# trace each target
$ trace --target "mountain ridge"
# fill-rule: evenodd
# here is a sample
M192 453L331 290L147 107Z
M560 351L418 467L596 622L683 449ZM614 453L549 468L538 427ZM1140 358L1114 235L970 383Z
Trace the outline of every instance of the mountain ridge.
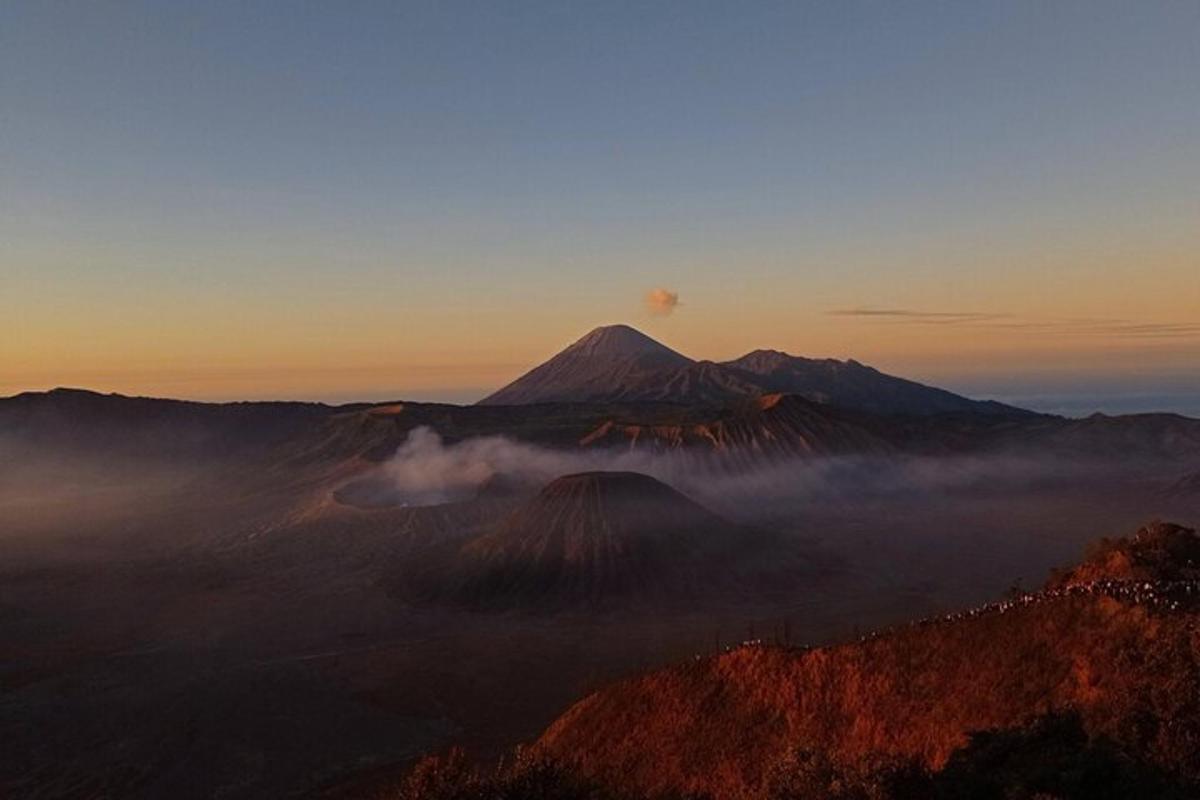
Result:
M991 415L1034 415L1025 410L991 401L976 401L951 392L887 374L853 360L813 359L790 355L779 350L759 349L725 362L690 359L626 325L611 325L594 329L556 355L480 401L478 405L523 405L548 402L672 402L719 405L743 398L775 393L796 394L814 402L889 415L923 416L950 413L971 413Z
M1189 529L1159 523L1116 545L1121 549L1155 547L1157 556L1179 562L1149 573L1088 571L1085 582L1064 582L1059 574L1044 589L964 612L902 625L852 642L813 649L795 649L750 642L722 653L621 681L581 699L548 728L533 748L538 755L567 766L573 774L639 796L695 794L717 798L772 797L773 768L802 753L814 753L835 767L851 771L878 760L916 764L921 770L938 771L980 731L1021 731L1045 715L1077 715L1083 742L1108 742L1127 758L1148 762L1189 786L1200 782L1200 760L1195 745L1200 739L1200 644L1193 633L1200 610L1200 581L1177 578L1200 542ZM1169 551L1156 551L1162 541L1171 543Z

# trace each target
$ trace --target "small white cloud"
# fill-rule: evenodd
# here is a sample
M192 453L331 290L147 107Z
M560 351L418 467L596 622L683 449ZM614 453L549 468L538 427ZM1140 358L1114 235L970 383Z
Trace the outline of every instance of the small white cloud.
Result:
M651 314L662 316L666 316L672 313L679 304L679 294L660 287L649 291L645 297L645 304Z

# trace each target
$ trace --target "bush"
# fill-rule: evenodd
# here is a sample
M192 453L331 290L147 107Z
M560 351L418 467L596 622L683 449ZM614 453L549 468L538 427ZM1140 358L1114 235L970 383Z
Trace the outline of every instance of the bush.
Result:
M811 751L798 750L791 753L768 773L766 793L767 800L925 800L930 797L932 789L931 776L916 760L874 759L852 766L836 765L825 756Z
M1194 796L1153 765L1128 757L1107 741L1089 739L1077 714L1060 714L1043 717L1027 727L974 734L966 746L953 754L944 768L935 778L937 800L1124 800L1134 797L1150 800L1181 800Z

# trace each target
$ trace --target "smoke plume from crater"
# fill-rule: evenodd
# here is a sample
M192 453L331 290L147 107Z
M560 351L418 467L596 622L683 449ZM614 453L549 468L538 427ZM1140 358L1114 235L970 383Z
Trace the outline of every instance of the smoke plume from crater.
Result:
M660 287L648 292L645 297L645 303L649 313L660 316L666 316L671 314L679 304L679 294Z

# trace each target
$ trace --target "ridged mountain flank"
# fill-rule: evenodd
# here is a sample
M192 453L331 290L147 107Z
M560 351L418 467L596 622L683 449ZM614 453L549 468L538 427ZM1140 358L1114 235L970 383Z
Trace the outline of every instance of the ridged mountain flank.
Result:
M776 350L757 350L732 361L723 362L722 366L739 374L765 392L795 394L815 402L881 414L899 414L913 416L936 414L971 413L996 414L1021 413L1017 409L993 402L971 400L948 391L889 375L853 360L813 359L794 356Z
M664 605L695 602L696 598L736 592L756 584L762 558L776 538L765 532L736 525L711 512L669 486L649 476L630 472L590 472L558 477L490 531L466 543L418 582L421 593L486 611L514 607L541 610L618 607L630 603ZM790 563L783 550L771 548L780 557L772 567Z

